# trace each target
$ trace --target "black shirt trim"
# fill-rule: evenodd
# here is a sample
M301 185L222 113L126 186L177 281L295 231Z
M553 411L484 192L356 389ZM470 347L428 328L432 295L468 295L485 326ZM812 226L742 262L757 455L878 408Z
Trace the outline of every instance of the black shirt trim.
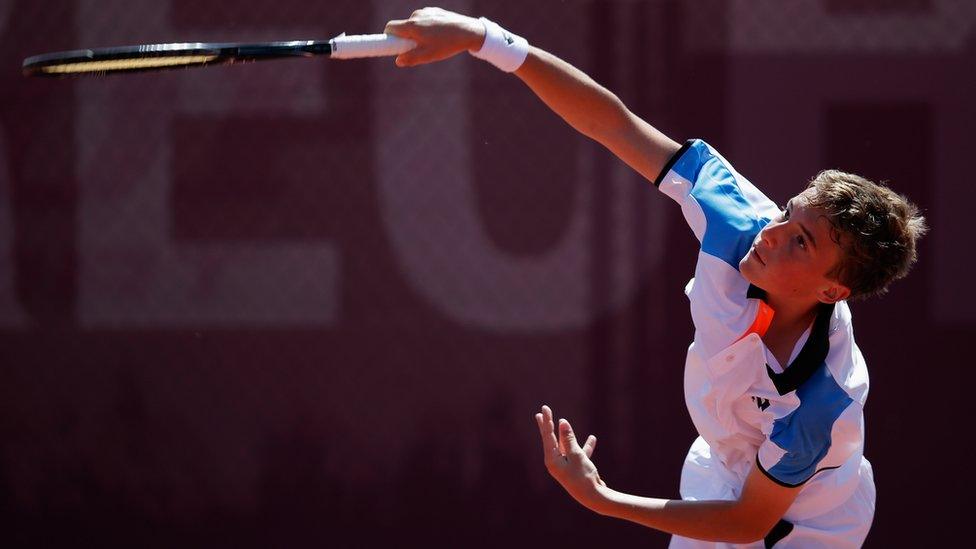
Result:
M763 539L765 549L772 549L775 545L777 543L782 540L790 534L794 528L794 525L781 519L770 531Z
M820 304L818 312L808 339L794 361L788 365L782 373L775 373L768 364L766 365L767 373L780 395L784 395L795 390L810 378L815 371L824 364L829 351L829 324L836 304Z
M757 454L756 461L756 465L759 471L760 471L769 479L776 484L784 487L791 488L795 488L801 486L806 483L809 479L805 480L802 482L796 484L792 484L784 482L776 478L764 468L761 464Z
M695 139L689 139L682 145L680 149L673 154L653 182L655 187L658 187L667 173L671 170L673 166L680 158L691 146L694 140Z
M819 473L823 471L831 470L840 468L841 466L826 467L818 469L809 477L800 483L792 484L784 482L776 478L761 465L757 452L755 463L759 471L760 471L769 479L778 485L789 488L794 488L802 486L808 482Z

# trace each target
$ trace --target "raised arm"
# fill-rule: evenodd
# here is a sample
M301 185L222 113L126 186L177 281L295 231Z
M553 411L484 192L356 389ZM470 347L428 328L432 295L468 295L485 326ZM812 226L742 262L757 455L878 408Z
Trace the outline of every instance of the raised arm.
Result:
M617 96L565 61L539 48L530 46L529 54L525 62L515 73L541 100L575 129L603 145L636 171L650 181L654 181L670 157L680 148L678 144L629 110Z
M673 153L680 148L678 144L630 111L617 96L568 63L539 48L530 46L526 60L514 73L548 106L576 130L602 144L627 164L650 181L654 180ZM426 8L414 12L409 19L392 21L387 24L386 32L412 39L418 43L417 48L396 58L398 66L412 66L443 60L464 51L480 50L485 39L485 28L479 20L437 8Z

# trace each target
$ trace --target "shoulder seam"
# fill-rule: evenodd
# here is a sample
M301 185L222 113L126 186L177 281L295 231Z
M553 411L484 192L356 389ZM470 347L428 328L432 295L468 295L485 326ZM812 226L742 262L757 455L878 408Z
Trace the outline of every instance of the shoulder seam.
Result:
M695 140L693 139L689 139L672 155L653 182L655 187L659 187L665 176L670 172L674 165L692 145Z

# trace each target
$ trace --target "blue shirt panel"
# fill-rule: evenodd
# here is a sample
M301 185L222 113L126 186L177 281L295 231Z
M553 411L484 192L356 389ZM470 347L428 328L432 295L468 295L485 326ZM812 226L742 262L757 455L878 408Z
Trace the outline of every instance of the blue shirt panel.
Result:
M795 391L801 404L791 413L775 421L769 439L786 452L777 464L769 469L768 473L776 479L786 484L797 485L804 483L817 472L816 468L826 455L831 445L831 433L834 423L853 401L837 383L824 363L812 376Z

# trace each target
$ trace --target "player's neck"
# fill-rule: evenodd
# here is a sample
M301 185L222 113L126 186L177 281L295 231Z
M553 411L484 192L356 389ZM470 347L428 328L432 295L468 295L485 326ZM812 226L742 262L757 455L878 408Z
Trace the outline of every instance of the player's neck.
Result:
M802 300L783 298L769 294L767 297L767 303L775 312L773 323L778 329L786 330L799 329L800 331L804 330L815 318L818 310L819 301Z

